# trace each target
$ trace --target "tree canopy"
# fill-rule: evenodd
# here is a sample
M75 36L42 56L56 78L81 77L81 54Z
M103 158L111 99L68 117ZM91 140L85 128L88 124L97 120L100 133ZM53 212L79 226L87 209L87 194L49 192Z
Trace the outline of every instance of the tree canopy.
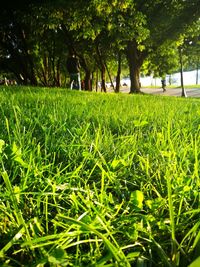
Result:
M105 0L101 1L93 0L88 1L84 0L60 0L58 1L47 1L42 4L37 1L28 2L22 1L20 5L12 4L8 1L4 6L0 20L0 69L3 73L7 72L20 83L33 85L40 84L46 86L65 86L67 74L65 64L68 53L71 49L79 56L81 64L86 90L92 90L91 80L101 81L102 90L106 91L105 83L106 75L112 80L114 76L119 86L121 70L124 62L128 65L131 82L130 92L140 92L140 71L146 67L148 72L166 73L173 69L176 64L174 60L178 42L189 29L194 29L199 21L200 13L199 0L155 0L144 1L134 0ZM114 69L109 69L109 62L113 62Z

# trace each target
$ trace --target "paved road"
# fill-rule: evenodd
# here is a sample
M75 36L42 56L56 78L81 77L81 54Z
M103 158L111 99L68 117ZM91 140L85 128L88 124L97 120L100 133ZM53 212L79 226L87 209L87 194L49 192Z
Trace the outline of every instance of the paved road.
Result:
M182 96L182 89L180 88L168 88L165 93L161 88L142 88L141 91L148 94L160 95L167 96ZM185 89L185 90L187 97L200 97L200 87L198 88L193 88ZM125 93L129 93L130 91L130 89L128 88L123 88L122 87L121 92Z

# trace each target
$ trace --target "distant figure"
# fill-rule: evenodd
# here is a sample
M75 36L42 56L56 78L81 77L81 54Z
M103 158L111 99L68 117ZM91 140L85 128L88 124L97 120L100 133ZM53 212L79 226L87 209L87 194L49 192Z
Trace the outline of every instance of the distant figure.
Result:
M70 79L70 89L72 89L81 90L81 86L80 73L80 64L78 58L74 55L76 54L73 54L69 56L67 60L67 69L69 73Z
M164 77L161 81L163 92L167 91L166 90L166 81Z
M4 81L4 83L7 87L9 82L9 81L5 76Z

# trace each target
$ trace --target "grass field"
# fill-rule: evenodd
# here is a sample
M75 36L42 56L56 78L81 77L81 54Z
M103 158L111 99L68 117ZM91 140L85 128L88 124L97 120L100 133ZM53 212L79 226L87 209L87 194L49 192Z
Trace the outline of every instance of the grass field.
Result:
M197 266L200 253L200 199L199 191L200 181L199 174L200 152L200 100L144 95L107 94L82 92L60 89L53 89L21 87L0 87L0 237L0 266L24 266L45 267L50 266L97 267L131 267L148 267L161 266L176 267Z

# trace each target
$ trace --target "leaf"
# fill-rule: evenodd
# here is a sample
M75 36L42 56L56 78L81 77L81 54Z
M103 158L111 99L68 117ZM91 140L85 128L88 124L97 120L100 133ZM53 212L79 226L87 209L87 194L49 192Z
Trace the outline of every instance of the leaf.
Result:
M0 153L4 152L3 151L3 148L5 144L5 141L1 139L0 140Z
M137 190L133 192L132 191L130 200L132 203L132 204L141 209L143 208L144 195L142 191Z
M19 186L14 186L13 192L14 192L17 202L18 204L20 201L20 195L21 191Z
M21 156L21 149L19 148L18 147L15 142L14 142L12 146L12 153L16 156Z
M200 265L200 256L192 262L188 267L199 267Z
M49 256L48 258L49 262L56 265L57 264L59 264L63 262L63 261L66 257L66 253L64 249L60 248L56 248Z
M144 120L142 121L138 120L134 120L133 123L135 127L140 127L144 126L148 124L148 122Z
M194 241L193 246L194 247L196 247L200 240L200 233L199 231Z
M114 159L111 163L111 167L114 169L120 165L123 166L127 166L127 164L124 159Z
M15 157L14 160L24 167L26 168L27 167L27 163L25 163L23 159L20 157Z
M13 160L17 162L21 165L26 168L27 166L27 162L26 164L22 158L22 155L21 148L18 147L15 142L14 142L12 146L12 156Z
M185 187L184 185L183 191L185 192L189 192L191 190L191 186L190 188L187 184Z

